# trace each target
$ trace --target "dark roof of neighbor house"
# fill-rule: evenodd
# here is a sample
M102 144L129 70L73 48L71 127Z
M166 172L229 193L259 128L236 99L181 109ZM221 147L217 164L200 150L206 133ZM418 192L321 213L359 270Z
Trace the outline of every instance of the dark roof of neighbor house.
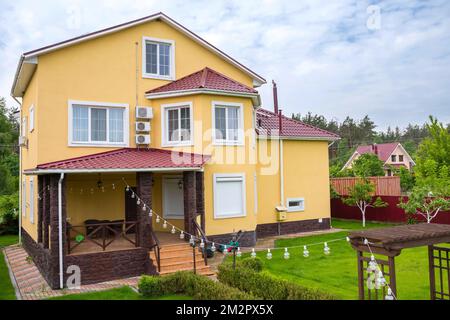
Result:
M303 138L331 140L335 140L340 139L338 135L334 133L309 125L297 120L282 116L281 135L279 135L279 115L266 109L259 108L257 111L257 126L256 130L258 135L279 136L287 138Z
M359 146L356 151L357 152L362 155L368 153L375 154L375 145L377 149L377 155L380 160L384 162L386 162L389 158L389 157L396 148L400 143L399 142L396 142L392 143L386 143L382 144L370 145Z
M255 94L259 92L218 72L207 67L205 68L162 86L147 91L146 94L168 93L173 92L189 90L204 89L224 91L229 91L238 93Z
M210 156L198 154L178 152L174 151L151 148L140 149L136 148L123 148L115 150L99 153L58 161L38 165L35 169L25 171L54 170L87 170L122 170L168 169L185 168L199 169L203 167L204 163L210 159Z

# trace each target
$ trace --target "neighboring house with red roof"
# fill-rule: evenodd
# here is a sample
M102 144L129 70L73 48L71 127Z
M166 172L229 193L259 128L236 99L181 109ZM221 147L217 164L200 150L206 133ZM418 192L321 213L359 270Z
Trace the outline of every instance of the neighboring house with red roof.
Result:
M91 283L144 274L165 274L180 270L191 270L194 265L192 250L186 241L191 240L199 246L214 247L229 243L234 233L241 230L240 246L253 246L260 237L330 228L330 205L328 163L328 145L340 137L334 134L279 115L277 103L273 112L262 108L257 88L266 82L262 77L161 12L153 15L27 52L21 56L11 92L12 96L21 99L20 204L21 242L53 289L65 287L68 265L80 266L82 283ZM195 264L198 273L210 275L211 271L199 250Z
M393 169L401 167L404 167L411 171L415 163L412 158L402 145L398 142L394 142L392 143L376 144L359 146L355 152L352 155L342 169L351 169L354 162L363 154L368 154L366 153L375 154L382 161L386 176L393 176Z

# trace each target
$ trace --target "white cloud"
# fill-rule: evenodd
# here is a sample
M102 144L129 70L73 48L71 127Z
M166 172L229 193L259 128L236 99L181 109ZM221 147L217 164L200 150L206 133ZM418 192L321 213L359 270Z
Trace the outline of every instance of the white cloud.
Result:
M312 111L342 120L347 115L361 117L368 113L381 127L403 125L410 121L422 123L430 113L450 123L450 71L450 20L450 2L439 0L425 2L393 0L380 2L343 0L326 2L313 0L293 1L264 0L260 1L166 1L110 0L92 1L88 0L52 1L17 0L0 4L0 96L8 96L18 59L22 52L64 39L157 12L162 11L265 77L270 83L259 89L266 107L272 106L270 79L276 79L279 89L279 99L285 113ZM367 30L367 6L375 3L381 7L381 30Z

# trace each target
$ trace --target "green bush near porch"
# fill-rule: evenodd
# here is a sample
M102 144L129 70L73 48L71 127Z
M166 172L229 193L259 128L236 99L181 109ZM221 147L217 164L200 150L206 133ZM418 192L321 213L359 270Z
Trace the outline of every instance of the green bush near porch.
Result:
M265 272L261 272L255 271L253 267L246 267L246 265L251 265L246 258L242 263L237 264L234 270L230 264L223 264L219 266L219 272L218 277L219 281L228 285L239 289L250 294L263 298L265 300L332 300L336 298L329 294L314 289L310 289L289 281L275 277Z
M139 290L142 295L146 297L152 297L176 294L181 294L190 296L197 300L251 300L256 298L251 294L249 294L228 286L219 282L214 281L204 276L197 275L190 272L179 272L166 276L143 276L139 282Z

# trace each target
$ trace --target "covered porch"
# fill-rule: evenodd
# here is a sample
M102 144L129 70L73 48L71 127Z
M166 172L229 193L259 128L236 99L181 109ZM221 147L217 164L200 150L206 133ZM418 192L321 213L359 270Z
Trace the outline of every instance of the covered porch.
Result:
M38 207L38 242L44 249L49 250L55 264L60 265L58 277L66 277L67 266L74 264L85 266L81 271L91 283L96 282L96 275L102 272L108 265L123 264L122 272L112 272L110 277L148 273L155 273L159 262L151 260L149 251L176 240L165 221L188 233L195 234L204 230L204 185L203 164L209 158L199 155L178 153L177 158L182 157L184 162L176 163L172 152L155 149L122 149L113 151L41 165L27 174L37 174L40 193ZM92 268L96 260L105 258L105 268ZM105 277L98 277L103 282Z

